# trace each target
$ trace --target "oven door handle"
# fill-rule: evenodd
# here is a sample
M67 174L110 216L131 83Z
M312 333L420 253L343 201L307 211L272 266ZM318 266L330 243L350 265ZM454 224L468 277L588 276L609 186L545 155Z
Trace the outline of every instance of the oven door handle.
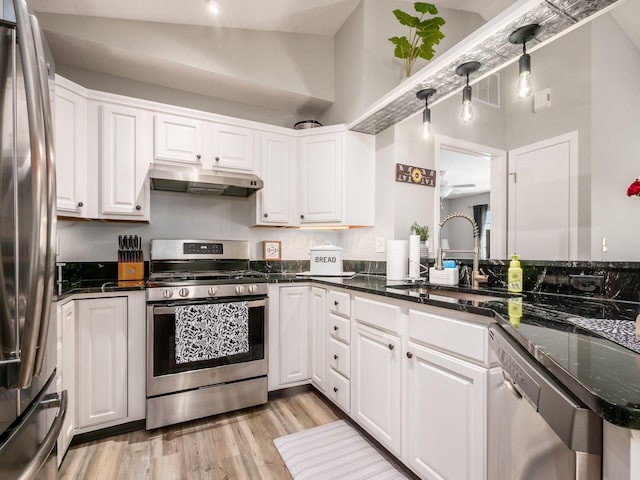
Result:
M171 314L175 314L176 310L178 306L185 306L194 305L186 303L186 304L166 306L155 306L152 313L159 315ZM266 299L261 299L263 300L248 301L248 307L251 308L257 307L266 306ZM241 302L215 302L211 303L198 304L203 305L225 303L243 303Z

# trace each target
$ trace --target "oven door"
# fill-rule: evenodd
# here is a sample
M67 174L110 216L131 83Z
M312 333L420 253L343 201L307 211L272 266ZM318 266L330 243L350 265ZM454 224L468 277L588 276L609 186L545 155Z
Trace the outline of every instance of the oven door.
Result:
M238 297L209 300L149 304L147 308L147 397L171 393L262 376L267 374L267 355L266 336L267 302L266 298L256 299ZM206 359L197 349L208 349L207 338L202 341L202 332L198 333L199 341L189 343L189 354L196 359L185 359L181 354L177 355L178 345L181 340L176 341L177 314L179 307L184 307L227 304L232 312L235 304L242 305L245 301L248 308L248 351ZM217 338L213 335L209 340L215 342Z

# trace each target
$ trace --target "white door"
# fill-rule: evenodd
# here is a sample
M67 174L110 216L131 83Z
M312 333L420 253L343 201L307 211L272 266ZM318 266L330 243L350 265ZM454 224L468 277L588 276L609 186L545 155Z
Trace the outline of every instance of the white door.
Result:
M86 216L87 206L87 110L86 99L58 85L55 96L55 137L57 200L57 209L60 214L78 217Z
M279 300L280 314L279 337L280 384L284 384L302 381L309 379L309 349L308 326L308 308L309 286L281 287Z
M146 196L148 189L146 174L149 159L145 158L143 144L145 137L143 130L143 114L140 110L114 105L102 105L102 128L101 133L102 157L101 176L102 174L101 211L102 216L120 216L148 218Z
M77 341L77 391L78 407L77 427L82 428L123 419L127 417L127 297L77 300L77 319L76 323Z
M67 391L67 396L68 402L66 415L58 442L58 458L62 458L72 440L75 427L75 423L76 399L77 395L75 382L76 372L76 361L75 356L76 352L75 331L75 302L71 301L60 307L60 314L58 320L61 324L62 340L62 363L59 367L62 375L62 389Z
M326 311L326 292L323 288L311 287L310 317L310 335L311 351L310 353L311 379L313 383L319 390L324 391L325 387L326 362L325 351L328 338L325 331Z
M578 131L509 151L509 252L519 254L523 259L538 260L577 260L577 187Z
M162 114L156 114L154 120L154 158L158 160L172 162L182 164L201 165L204 157L203 144L203 123L197 120L189 118Z
M300 193L300 223L340 222L342 218L342 150L343 134L339 133L300 138L300 179L299 183Z
M357 325L354 330L355 336L353 344L352 393L352 415L359 424L394 454L400 455L401 443L401 351L399 338L373 328Z
M257 221L261 223L287 225L290 221L290 193L291 167L293 140L287 136L263 133L261 141L261 177L265 185L258 193L261 207Z
M472 364L409 342L408 346L407 393L407 455L409 466L423 479L450 479L465 480L486 479L487 423L487 370Z
M205 166L215 168L224 168L233 170L250 171L254 171L255 167L254 136L255 132L250 129L242 127L220 124L212 124L213 154L213 159L206 159Z

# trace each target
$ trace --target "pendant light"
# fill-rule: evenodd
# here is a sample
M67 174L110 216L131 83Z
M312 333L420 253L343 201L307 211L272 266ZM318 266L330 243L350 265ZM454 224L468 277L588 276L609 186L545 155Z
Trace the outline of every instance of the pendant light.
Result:
M519 60L519 79L517 89L517 95L521 98L525 98L530 95L532 91L531 74L531 62L530 55L526 53L526 43L536 37L541 28L539 24L530 24L519 28L512 32L509 38L510 43L515 44L522 44L523 48L523 53Z
M475 72L480 68L481 64L480 62L473 61L464 63L458 66L455 73L462 76L466 76L466 84L463 90L463 98L461 116L463 121L467 123L471 121L473 117L472 103L472 90L469 84L469 75Z
M422 135L425 140L429 140L432 136L431 119L431 112L428 106L428 98L433 95L438 91L433 88L428 88L420 90L416 94L417 98L425 101L425 108L423 112L423 128Z

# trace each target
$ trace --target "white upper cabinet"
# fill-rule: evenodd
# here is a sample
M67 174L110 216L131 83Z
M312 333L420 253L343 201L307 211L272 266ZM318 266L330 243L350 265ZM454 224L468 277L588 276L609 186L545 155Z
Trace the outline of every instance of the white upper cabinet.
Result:
M255 131L244 127L215 123L211 125L212 153L212 158L205 159L205 167L212 168L217 168L246 171L255 171L255 158L254 143Z
M293 138L285 135L261 133L261 171L260 176L264 183L264 187L258 192L257 204L258 204L256 224L279 225L288 225L291 220L292 188L295 192L296 186L293 161L295 154L295 143Z
M342 221L342 148L344 133L306 136L299 140L300 183L300 223L315 223L338 222Z
M297 221L302 224L373 226L375 221L375 137L345 130L343 126L311 129L311 131L302 133L298 141L298 150L297 155L299 167L298 177L299 199Z
M74 84L58 77L56 81L55 102L54 133L55 139L57 194L57 208L59 215L75 217L87 217L87 192L87 102L85 97L75 92L75 88L82 89Z
M147 221L149 217L148 206L148 194L149 188L147 180L148 158L145 154L144 144L149 135L144 126L145 119L143 111L118 105L101 105L101 192L100 215L105 218L125 216Z
M202 165L203 159L205 154L204 147L203 136L204 125L201 121L185 117L162 114L156 114L154 117L154 157L155 161L183 164L192 165Z

